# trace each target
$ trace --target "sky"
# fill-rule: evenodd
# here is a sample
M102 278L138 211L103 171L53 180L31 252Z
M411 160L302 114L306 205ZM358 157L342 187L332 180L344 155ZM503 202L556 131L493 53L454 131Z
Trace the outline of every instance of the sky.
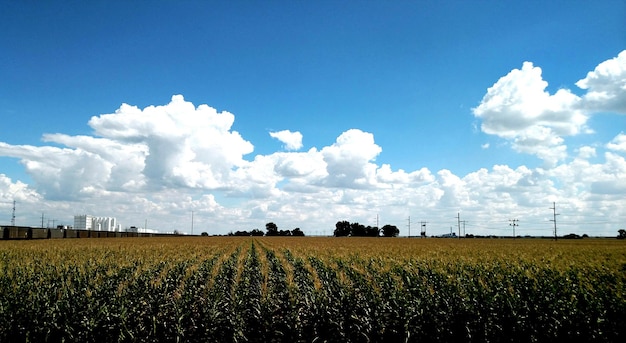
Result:
M301 228L307 235L330 235L339 220L374 226L396 225L402 236L418 235L424 223L427 236L453 232L480 235L515 235L553 236L555 212L558 234L613 236L626 225L626 7L625 1L175 1L92 1L2 1L0 10L0 225L10 224L15 204L15 225L36 226L72 225L74 215L115 216L124 228L134 226L162 232L225 234L232 231L262 229L271 221L281 229Z

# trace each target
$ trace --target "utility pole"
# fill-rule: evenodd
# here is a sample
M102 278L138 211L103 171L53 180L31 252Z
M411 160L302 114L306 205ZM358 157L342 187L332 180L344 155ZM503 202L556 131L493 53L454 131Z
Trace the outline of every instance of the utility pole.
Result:
M519 226L519 220L517 219L511 219L509 225L512 226L513 232L513 239L515 239L516 238L515 231L516 226Z
M376 219L376 227L379 228L379 214L377 214Z
M560 214L557 214L556 211L556 206L554 201L553 203L553 207L549 208L553 210L553 220L549 220L554 222L554 236L555 242L557 239L557 229L556 216Z
M41 228L44 228L44 214L42 211L41 222Z
M466 232L465 230L466 226L465 226L467 221L466 220L462 220L461 222L463 225L463 236L466 236Z

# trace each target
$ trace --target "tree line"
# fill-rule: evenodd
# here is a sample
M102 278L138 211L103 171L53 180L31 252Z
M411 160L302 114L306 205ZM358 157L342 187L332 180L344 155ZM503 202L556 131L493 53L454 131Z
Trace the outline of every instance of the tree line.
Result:
M381 228L369 226L365 226L357 222L351 223L347 221L338 221L335 226L335 229L333 235L336 237L391 237L397 237L399 234L399 230L396 226L387 224ZM299 227L292 230L279 230L277 224L270 222L265 225L266 233L258 229L254 229L250 231L237 231L228 233L228 236L305 236L304 232ZM203 235L209 235L207 234L203 233Z
M232 236L301 236L299 237L305 236L304 232L300 228L296 228L292 230L279 230L277 225L272 222L268 222L270 223L266 223L266 233L258 229L254 229L250 231L241 231L231 232L227 235Z
M347 221L338 221L335 226L334 235L336 237L345 237L349 236L356 237L381 237L381 233L383 237L395 237L399 235L399 230L396 226L387 224L380 229L377 227L367 226L357 223L359 222L350 223Z

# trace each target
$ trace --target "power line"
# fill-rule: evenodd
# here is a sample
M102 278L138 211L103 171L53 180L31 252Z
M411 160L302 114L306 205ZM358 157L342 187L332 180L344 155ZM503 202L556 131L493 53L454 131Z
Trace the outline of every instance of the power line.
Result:
M519 226L519 220L517 219L511 219L509 225L512 226L513 230L513 238L514 240L516 236L515 234L515 230L516 226Z
M467 221L466 220L462 220L461 222L463 225L463 236L466 236L466 233L465 228L466 230L466 225Z

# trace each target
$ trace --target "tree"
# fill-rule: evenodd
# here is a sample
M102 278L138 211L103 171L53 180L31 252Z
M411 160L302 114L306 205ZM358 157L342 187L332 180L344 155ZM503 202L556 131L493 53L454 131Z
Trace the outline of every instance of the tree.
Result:
M278 228L276 224L272 222L270 222L266 224L266 229L267 231L266 236L277 236L279 235Z
M299 228L294 228L296 229L292 230L292 236L301 236L299 237L305 236L304 232Z
M251 236L263 236L264 234L265 233L261 230L257 229L253 229L250 233Z
M622 229L618 230L618 232L619 235L616 237L619 239L626 239L626 230Z
M207 232L203 232L202 231L201 236L205 237L209 235L208 234Z
M366 236L371 237L379 237L380 235L380 229L377 227L367 226L366 229Z
M338 221L336 224L336 228L334 231L334 236L337 237L344 237L349 235L350 233L350 223L347 221Z
M399 235L399 230L396 226L387 224L388 225L383 226L382 228L383 236L386 237L395 237Z
M350 234L351 236L360 237L366 236L366 230L365 226L356 222L351 224L350 225Z

